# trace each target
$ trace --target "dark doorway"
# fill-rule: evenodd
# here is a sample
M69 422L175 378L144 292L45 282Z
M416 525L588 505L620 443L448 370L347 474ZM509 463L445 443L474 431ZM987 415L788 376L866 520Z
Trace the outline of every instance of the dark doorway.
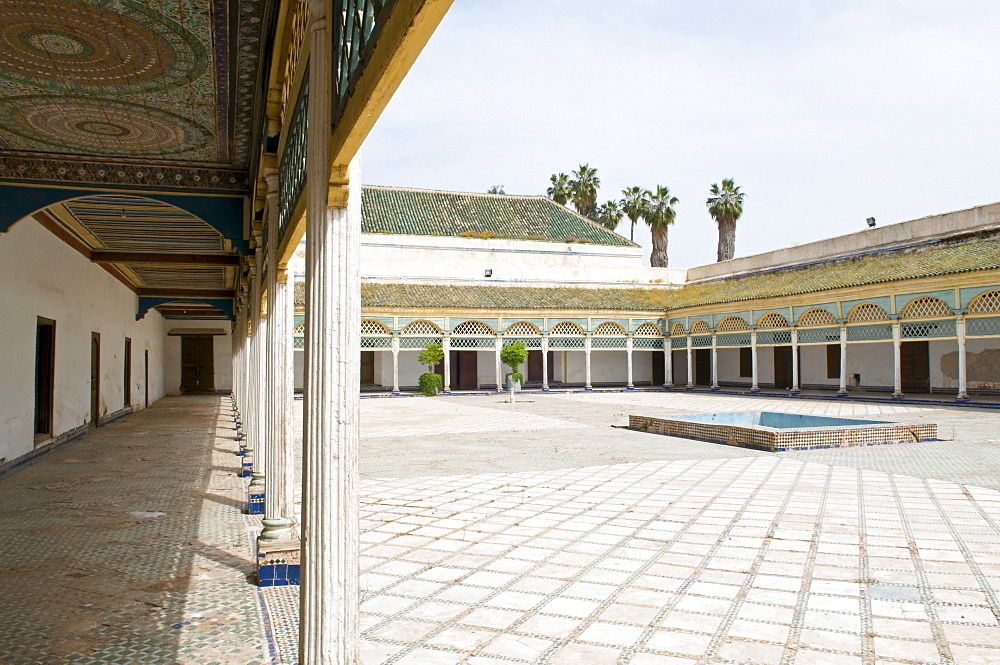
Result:
M683 386L687 384L686 357L686 351L671 351L672 355L672 381L673 385Z
M929 366L929 341L905 341L901 343L901 368L902 389L904 393L930 393Z
M711 349L695 349L695 385L712 385L712 353Z
M651 358L652 365L651 372L651 385L656 386L661 386L665 384L665 356L663 351L651 351Z
M542 381L543 367L541 350L528 350L527 366L526 371L526 382L539 383ZM551 367L551 357L549 366Z
M362 386L370 386L375 384L375 352L371 351L361 351L361 377L360 381Z
M126 337L125 339L123 377L124 406L129 407L132 403L132 343L131 339Z
M793 375L792 368L792 346L777 346L773 348L774 374L774 382L775 388L784 389L790 389L792 386Z
M53 431L55 341L55 322L38 316L36 332L35 395L35 440L44 440L50 437Z
M181 394L207 394L215 392L214 381L214 360L213 339L212 335L181 335Z
M100 334L92 331L91 356L91 424L96 427L101 425L100 398Z
M149 351L145 349L144 354L144 408L149 408Z
M461 351L451 350L450 355L451 375L450 379L451 389L456 390L475 390L479 388L478 381L478 351Z

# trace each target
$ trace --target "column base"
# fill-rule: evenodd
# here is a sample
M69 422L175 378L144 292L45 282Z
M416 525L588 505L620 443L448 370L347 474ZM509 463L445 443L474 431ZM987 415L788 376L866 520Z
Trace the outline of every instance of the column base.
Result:
M664 384L663 386L662 384L662 389L665 391L670 391L674 389L673 385Z
M905 395L904 394L900 392L901 393L893 393L892 395L892 399L897 400L901 400L905 399Z
M443 390L442 394L450 395L453 392L448 388L447 388Z
M300 541L296 538L284 541L264 541L258 538L257 545L257 563L258 585L262 587L300 585Z
M631 390L635 390L635 389L634 385L627 385L626 388L626 390L633 391Z
M546 385L545 384L542 388L542 391L545 392L549 392L550 390L550 388Z
M590 385L586 385L585 388L586 391L593 391L593 387Z
M265 511L265 489L263 485L252 485L248 487L247 514L252 515L262 515Z
M685 392L686 391L690 391L694 389L694 385L693 384L689 384L684 387Z
M253 463L253 450L249 448L244 451L244 454L240 456L242 460L239 473L239 477L248 478L252 477Z
M966 394L960 394L956 396L956 401L961 402L967 402L971 401L970 397Z
M749 391L750 394L757 394L761 392L761 389L758 387L752 387Z
M849 393L846 389L844 390L839 390L836 395L837 397L842 398L847 397Z
M711 386L710 390L714 392L720 390L720 388L718 385L714 385L712 386Z
M792 396L797 396L801 394L801 390L796 388L792 388L794 389L790 389L790 393L788 393Z

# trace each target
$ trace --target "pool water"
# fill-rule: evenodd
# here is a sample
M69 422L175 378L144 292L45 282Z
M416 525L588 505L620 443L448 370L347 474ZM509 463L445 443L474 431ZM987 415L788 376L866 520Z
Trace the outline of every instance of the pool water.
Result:
M782 429L817 427L831 427L861 425L872 425L887 424L882 421L839 418L822 416L804 415L762 411L731 412L685 415L673 416L677 419L698 422L732 425L759 426Z

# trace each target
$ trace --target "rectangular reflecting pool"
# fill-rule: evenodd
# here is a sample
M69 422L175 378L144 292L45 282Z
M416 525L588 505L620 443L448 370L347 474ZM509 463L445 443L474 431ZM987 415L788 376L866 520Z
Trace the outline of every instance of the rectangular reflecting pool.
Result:
M629 415L629 428L652 433L775 452L795 450L857 446L880 445L937 440L937 426L933 424L911 424L870 420L837 418L762 411L746 412L726 412L655 417L636 415Z

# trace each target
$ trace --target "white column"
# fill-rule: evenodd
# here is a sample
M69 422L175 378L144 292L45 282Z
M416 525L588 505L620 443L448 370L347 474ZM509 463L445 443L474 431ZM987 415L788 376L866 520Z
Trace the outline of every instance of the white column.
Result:
M306 220L306 358L302 512L302 548L299 662L303 665L354 665L360 662L359 513L358 465L360 374L360 265L361 193L360 161L356 157L346 172L338 166L332 173L329 152L332 63L330 54L332 43L325 13L315 14L310 29L311 49L309 75L310 94L308 102ZM314 12L325 10L323 3L309 3Z
M711 368L712 390L719 390L718 377L717 344L717 333L713 330L711 334L712 348L711 361L712 365Z
M757 343L757 332L754 327L751 331L751 354L752 384L750 392L752 393L759 392L758 350Z
M267 175L268 199L268 298L267 408L269 412L269 423L266 467L267 471L266 486L265 511L260 539L266 541L288 540L292 538L291 519L294 506L294 435L293 430L294 384L293 330L294 312L292 289L286 270L279 268L277 250L280 240L278 232L278 175L276 170L270 169Z
M541 342L542 364L542 388L544 392L549 390L548 374L549 370L548 363L548 335L542 337Z
M800 393L799 376L800 372L799 367L799 352L797 328L792 327L791 332L792 358L792 384L791 393L796 394Z
M626 341L627 363L627 389L634 389L633 376L633 338L629 335Z
M399 336L395 333L392 337L392 367L393 385L392 390L393 394L399 394L400 390L399 383L399 365L398 361L399 355Z
M956 316L956 328L958 348L958 393L957 398L960 402L969 400L967 389L967 359L966 336L966 319L963 313Z
M450 376L451 372L450 347L450 335L443 335L442 338L443 364L443 393L451 393Z
M498 336L495 340L495 364L496 386L497 392L501 392L505 389L502 383L502 372L500 356L502 348L502 339Z
M669 389L673 387L672 373L672 338L668 336L663 338L664 348L664 382L663 386L665 389Z
M894 371L894 388L893 397L899 398L903 396L901 380L901 348L900 323L898 318L892 321L893 349Z
M687 381L686 389L692 389L694 386L694 356L692 344L692 338L689 334L686 338Z
M840 331L840 373L838 396L845 396L848 394L847 387L847 347L848 335L846 322L841 322Z
M592 338L588 333L585 338L585 390L592 390L591 371Z

